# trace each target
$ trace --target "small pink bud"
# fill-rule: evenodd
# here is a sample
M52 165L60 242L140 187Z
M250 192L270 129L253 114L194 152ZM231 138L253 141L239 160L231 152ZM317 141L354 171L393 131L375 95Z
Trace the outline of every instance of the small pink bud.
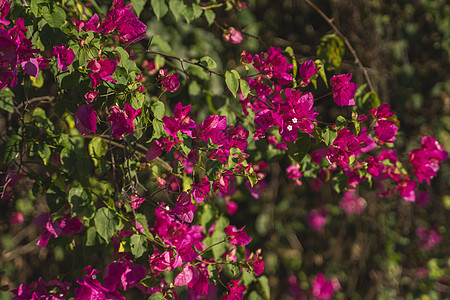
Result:
M241 33L233 27L231 27L226 31L224 32L223 37L225 41L230 42L236 44L238 44L242 42L243 38Z

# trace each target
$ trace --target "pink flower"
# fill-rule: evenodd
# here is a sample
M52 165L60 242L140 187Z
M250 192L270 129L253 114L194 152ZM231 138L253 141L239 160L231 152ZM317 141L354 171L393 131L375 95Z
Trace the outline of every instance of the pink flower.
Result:
M295 275L291 275L288 279L289 286L288 291L288 295L294 299L299 300L306 300L306 298L301 289L300 284L297 277Z
M435 246L441 242L442 238L442 236L438 234L435 230L430 229L430 230L425 229L427 228L420 227L416 229L416 234L419 238L419 242L422 248L426 251L428 251Z
M396 179L397 183L396 191L398 191L401 197L402 196L403 197L405 201L411 202L415 202L415 190L417 186L417 182L413 180L409 180L409 177L405 177L397 180Z
M223 297L222 296L222 300L236 300L243 299L243 293L247 290L246 286L243 283L241 284L238 283L242 280L240 279L238 280L230 280L229 284L228 285L229 292L227 296Z
M6 26L10 24L10 21L8 21L5 19L9 13L11 2L8 0L0 0L0 28L3 28L3 26Z
M328 211L323 208L322 208L318 210L314 209L308 212L307 216L307 220L309 224L312 229L318 232L323 232L324 226L325 226L327 222L326 217L328 215Z
M240 55L242 64L249 64L253 62L253 59L250 53L247 53L244 49Z
M132 11L134 7L130 4L124 7L124 0L115 0L108 14L108 18L104 20L101 26L104 34L107 34L114 31L118 32L117 38L121 41L126 44L134 43L142 39L146 36L145 32L148 27L138 19L136 15Z
M90 91L84 95L85 99L90 103L91 103L97 98L98 94L96 91Z
M93 89L99 85L102 80L110 82L115 82L117 81L109 76L113 75L117 66L117 62L111 59L99 60L94 59L89 62L87 66L88 69L92 70L93 73L89 75L91 83Z
M316 299L323 300L327 300L332 298L335 291L340 289L340 285L338 280L335 278L329 281L325 279L325 278L324 274L320 273L319 273L314 281L313 280L311 291L311 295Z
M448 158L448 152L444 150L442 145L439 144L435 138L427 137L423 137L420 149L415 149L409 154L409 158L411 163L413 167L413 171L419 180L419 182L426 181L430 184L431 178L435 177L438 170L439 172L439 164Z
M145 200L145 198L142 198L136 195L132 195L134 196L131 196L130 202L132 209L136 210L137 209L138 209Z
M258 199L267 188L268 190L268 187L265 181L264 180L260 180L252 186L251 185L249 180L247 180L245 184L246 187L249 191L253 198Z
M231 27L226 31L224 32L223 37L225 41L230 42L236 44L238 44L242 42L243 38L241 33L233 27Z
M210 192L210 189L211 185L207 177L203 177L201 180L201 183L197 184L193 184L191 185L193 198L198 203L200 203L204 201L205 197L209 196Z
M48 214L44 213L37 217L34 221L36 225L42 228L42 232L40 240L38 241L36 245L39 245L45 248L49 240L52 235L56 238L61 235L70 236L81 231L84 227L82 223L79 219L75 217L71 219L69 214L63 216L60 222L56 221L53 221L51 217Z
M84 273L82 280L76 279L76 282L81 286L75 289L75 299L78 300L97 300L110 299L123 300L126 298L116 290L110 291L101 284L98 280L97 275L100 272L89 266L84 268Z
M20 64L25 73L31 76L38 77L39 71L39 59L35 58L35 54L40 52L40 50L32 49L33 45L30 40L28 40L25 34L27 31L23 18L18 18L14 25L14 27L8 30L4 29L2 25L9 21L0 19L0 46L2 54L0 57L0 66L1 70L0 75L0 90L8 86L13 87L17 84L18 65ZM1 2L0 11L2 15L8 13L10 4L5 2Z
M258 276L262 274L264 270L264 260L263 262L261 255L260 257L261 251L261 249L256 250L254 253L248 253L248 250L246 248L245 250L247 254L246 258L247 262L252 266L253 270L254 273Z
M78 130L84 135L92 133L95 133L97 126L97 116L95 112L94 113L93 105L91 104L82 104L78 109L76 112L74 117L75 121L75 125Z
M246 234L243 230L246 227L244 227L239 230L234 226L230 225L226 227L225 228L225 232L230 239L230 243L237 246L244 246L248 244L252 241L252 238Z
M12 214L11 213L10 219L9 221L11 225L19 224L19 225L23 223L24 222L24 218L22 213L20 212L16 212Z
M133 129L135 125L133 122L135 118L141 115L141 109L135 110L130 104L126 103L124 107L124 111L120 110L117 106L113 106L110 108L111 114L107 119L110 123L112 133L112 137L119 139L123 139L124 133L128 133L134 135Z
M340 106L355 105L355 102L353 98L355 94L357 89L357 85L351 82L352 74L340 74L342 75L333 76L330 81L334 98L335 103Z
M314 61L310 60L309 60L300 65L299 68L299 74L302 78L302 81L301 86L307 86L310 82L310 78L315 74L318 72L319 68L316 68Z
M100 26L101 26L100 22L99 21L99 16L95 13L91 18L89 21L79 20L74 20L74 22L77 27L79 32L84 28L84 30L89 31L93 31L99 33L101 30Z
M374 108L369 110L369 114L374 118L381 119L385 119L389 118L395 114L392 112L389 104L382 104L377 108L376 109Z
M227 213L230 215L232 215L236 213L238 209L238 207L237 203L236 203L232 201L227 201L226 204Z
M136 264L133 261L130 260L126 261L115 261L105 267L104 276L103 274L104 282L104 286L108 291L112 292L119 288L125 290L138 286L141 279L145 277L148 272L142 265Z
M67 49L66 46L62 45L60 46L55 46L51 52L53 56L57 57L58 63L58 68L62 71L66 71L68 70L68 66L72 63L75 57L75 55L72 49Z
M170 92L174 93L175 92L177 91L180 85L180 83L178 80L179 74L171 74L163 79L162 82L161 81L163 87Z
M163 143L158 140L154 140L149 148L146 153L146 157L147 161L151 161L162 155L163 151Z
M286 169L286 170L288 177L292 179L300 178L304 175L300 172L300 166L297 162L297 164L288 166Z
M174 214L175 215L181 220L185 222L190 223L193 221L194 215L194 211L198 208L192 203L191 199L192 199L190 194L184 191L179 196L177 200L175 208L170 212Z
M379 120L374 128L377 136L379 140L383 142L387 142L391 143L395 141L396 139L395 135L398 130L398 127L396 126L394 121L383 120Z
M192 280L194 276L194 269L191 264L187 263L183 268L182 272L178 274L175 278L174 283L177 286L181 286L188 285Z
M293 78L292 75L286 72L293 68L293 64L288 64L287 60L281 53L281 49L279 48L272 47L266 53L256 54L253 59L254 63L254 67L260 72L262 76L268 79L275 78L279 84L284 85L290 84Z
M344 192L342 200L339 204L339 208L340 208L345 211L348 215L357 214L361 214L364 210L366 206L366 202L364 198L361 197L357 194L355 189L348 189L348 190Z

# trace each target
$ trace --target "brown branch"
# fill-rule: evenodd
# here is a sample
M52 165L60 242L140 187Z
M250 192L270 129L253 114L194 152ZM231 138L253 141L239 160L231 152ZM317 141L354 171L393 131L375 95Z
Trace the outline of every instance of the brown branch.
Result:
M145 50L144 52L146 53L157 54L162 56L180 61L182 67L185 72L183 65L183 63L185 63L198 66L202 68L212 74L214 74L221 77L224 77L224 75L210 69L206 67L199 62L195 62L191 61L172 55L167 54L162 52L151 50Z
M75 137L90 138L99 137L106 141L111 145L113 145L122 148L123 150L126 146L120 143L115 142L111 140L109 136L105 135L68 135L71 137ZM153 160L153 162L154 162L161 167L172 173L173 169L169 164L160 158L159 157ZM145 153L148 149L145 146L135 142L135 146L145 151ZM138 152L136 155L141 158L141 157L145 157L145 154Z
M355 62L359 67L362 71L369 87L371 91L375 91L368 73L367 68L363 66L354 49L348 40L341 32L336 26L333 22L333 20L328 17L324 12L309 0L305 0L307 4L311 6L316 12L320 14L322 18L326 21L335 32L338 36L344 40L344 42L352 54L355 60Z

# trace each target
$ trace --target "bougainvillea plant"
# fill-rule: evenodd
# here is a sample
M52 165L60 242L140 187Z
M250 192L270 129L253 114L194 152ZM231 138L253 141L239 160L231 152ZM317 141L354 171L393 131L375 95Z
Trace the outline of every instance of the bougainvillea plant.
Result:
M359 187L369 185L382 197L397 195L410 202L416 202L421 182L429 183L449 155L434 137L423 137L420 147L409 152L409 161L400 161L395 149L396 135L399 130L395 115L388 104L370 103L366 112L358 104L358 85L352 81L352 74L336 74L328 82L322 62L295 56L291 48L268 47L265 51L254 53L244 50L236 67L218 73L216 61L209 56L190 61L154 49L148 26L137 18L146 5L145 1L133 1L134 6L121 0L115 0L105 14L95 7L85 10L78 2L32 1L25 6L19 1L0 0L0 85L3 100L12 104L1 106L17 118L17 129L2 142L2 202L13 203L18 183L25 178L32 179L32 197L45 198L47 212L35 217L34 223L42 234L35 245L46 248L61 242L71 249L99 247L107 257L102 263L87 259L76 264L77 272L21 284L12 291L15 299L123 299L131 289L152 299L241 299L252 291L268 299L262 250L252 248L252 239L244 225L230 223L230 216L240 209L232 197L243 188L256 200L270 187L265 183L267 164L263 155L255 155L255 141L267 141L271 148L291 160L291 165L284 172L292 184L318 190L328 182L339 182L334 188L341 198L339 206L346 214L358 216L364 213L366 201L359 193ZM240 110L232 115L222 115L214 109L207 115L194 114L189 99L177 99L168 95L177 93L190 74L183 64L189 64L221 80L227 100L236 103ZM214 24L214 9L222 5L186 4L181 1L152 1L151 6L158 20L170 9L177 19L182 15L189 22L203 15L208 23ZM317 109L318 96L315 87L319 80L328 87L334 107L353 107L352 117L339 116L334 123L326 123ZM310 295L318 299L330 299L341 287L338 279L314 274ZM320 233L327 224L328 211L322 206L308 212L307 222L312 229ZM442 240L437 232L422 228L417 231L421 246L427 251ZM238 45L248 36L231 26L223 30L223 41ZM11 211L11 224L23 223L24 219L20 211ZM245 2L225 1L229 9L244 10ZM182 64L168 63L162 69L161 57Z

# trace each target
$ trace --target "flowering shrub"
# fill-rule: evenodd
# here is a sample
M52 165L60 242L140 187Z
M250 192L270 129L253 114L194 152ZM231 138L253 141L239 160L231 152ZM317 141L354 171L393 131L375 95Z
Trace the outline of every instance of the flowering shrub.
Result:
M62 247L74 257L73 272L18 285L10 290L16 299L124 299L139 294L152 299L243 299L245 295L269 299L270 293L263 252L256 245L244 219L234 223L232 216L245 209L247 203L234 201L244 195L259 200L279 187L273 184L275 176L285 177L287 186L318 191L326 185L340 200L338 207L353 218L363 218L368 200L361 195L370 189L383 198L399 196L408 202L418 201L423 180L430 185L448 154L434 137L423 137L421 148L410 151L408 160L401 161L395 149L399 126L390 104L368 103L366 95L376 95L353 82L351 73L333 75L328 82L324 61L295 56L292 48L269 47L266 51L242 50L240 63L220 69L218 60L206 55L191 61L176 55L160 35L151 35L152 28L137 16L145 14L146 1L136 1L130 4L117 0L104 12L92 2L85 11L77 2L32 2L25 9L19 2L0 0L1 94L13 107L5 110L16 118L17 127L2 143L3 170L1 202L10 205L18 198L20 180L33 180L27 191L32 203L43 198L44 213L36 215L11 210L11 225L33 219L41 234L34 244L43 248ZM182 1L153 1L149 2L158 21L170 10L176 20L182 16L187 24L203 16L209 25L216 24L214 10L223 6L240 11L246 8L246 3L234 0L219 4L187 4ZM338 274L314 273L305 281L307 287L300 287L296 277L289 277L290 295L303 298L302 290L317 299L330 299L342 290ZM320 235L325 235L328 223L337 213L328 207L316 205L304 214L303 222ZM418 227L416 231L420 247L429 252L443 239L436 231ZM332 122L322 115L319 105L326 98L335 107L349 107L352 116L340 116ZM212 87L203 89L197 81L219 80L226 103L217 111L211 96ZM245 42L240 31L231 26L223 32L223 39L233 45ZM188 96L198 97L208 105L188 104ZM275 174L273 164L288 161L288 166ZM325 97L319 93L318 83L327 87ZM289 243L299 239L293 232ZM77 253L83 253L83 259L75 259Z

